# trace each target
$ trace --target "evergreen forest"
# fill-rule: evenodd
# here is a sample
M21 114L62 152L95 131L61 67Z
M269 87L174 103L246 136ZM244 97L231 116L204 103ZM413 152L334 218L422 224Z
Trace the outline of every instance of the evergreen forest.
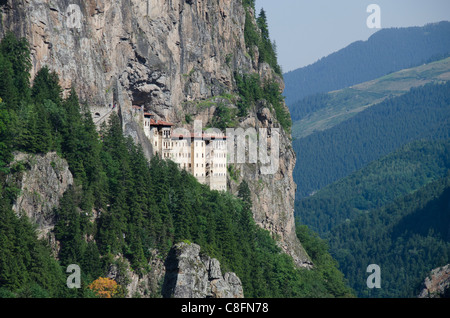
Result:
M318 132L293 141L293 146L297 156L297 162L294 172L294 179L298 185L297 192L297 201L312 194L330 184L362 168L369 163L382 157L411 142L418 140L435 140L449 138L450 116L450 82L439 84L428 84L422 87L414 88L402 96L390 98L363 111L343 122L327 130Z
M432 269L447 265L450 261L450 238L449 234L450 218L450 175L448 172L444 177L437 179L412 193L400 196L392 202L382 207L360 215L333 228L328 236L332 253L339 263L342 270L359 297L398 298L414 298L418 296L424 281ZM369 290L366 285L367 275L364 270L370 264L380 265L382 285L380 289Z
M269 233L256 225L252 217L249 189L245 181L240 184L238 196L223 192L212 191L171 161L164 161L155 156L149 163L140 147L124 136L119 116L115 115L97 131L90 114L88 105L79 101L75 88L63 99L58 76L46 67L40 69L31 86L30 73L31 67L29 45L9 32L0 42L0 297L96 297L88 287L94 280L106 276L112 264L119 269L119 290L116 297L124 297L127 283L126 267L142 276L149 272L148 260L155 249L164 258L173 245L179 242L192 242L200 245L204 253L219 260L223 271L233 271L242 280L245 297L345 297L354 295L328 251L328 245L305 226L298 226L298 234L316 266L312 271L297 268L290 257L283 253ZM36 155L55 152L67 161L75 183L63 194L59 207L54 210L56 222L53 232L59 244L57 259L52 254L48 241L37 238L35 225L24 216L18 217L11 208L20 193L15 184L7 181L10 176L19 174L28 168L19 162L13 161L16 151ZM79 264L82 275L81 289L69 289L66 285L66 267L71 264ZM162 297L158 294L149 296Z

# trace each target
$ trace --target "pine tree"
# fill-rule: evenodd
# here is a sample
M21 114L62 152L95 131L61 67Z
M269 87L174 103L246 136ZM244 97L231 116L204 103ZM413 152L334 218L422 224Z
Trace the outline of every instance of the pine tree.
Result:
M0 44L0 54L11 64L13 81L10 83L16 88L16 96L26 103L30 101L30 87L29 83L30 79L30 73L32 65L29 49L29 44L25 38L19 39L11 32L7 32L2 40ZM16 104L12 104L11 106L16 106ZM4 77L1 75L0 79Z
M42 104L36 105L32 104L27 107L25 112L23 112L24 118L22 118L23 124L21 128L20 134L17 139L17 147L22 151L33 153L45 153L54 148L54 143L52 133L51 134L52 129L47 115Z
M82 228L79 206L80 194L76 193L75 189L72 186L64 195L60 203L60 206L57 212L57 222L55 226L55 237L60 243L59 257L63 265L67 266L70 264L79 264L83 258L83 256L86 246L83 238L84 234Z
M252 206L251 194L250 189L246 180L243 180L240 184L238 188L238 197L244 202L245 206L246 209L251 210Z
M18 105L18 100L19 100L17 88L14 84L14 75L12 66L10 62L6 59L0 51L0 97L2 100L2 102L6 104L13 109L17 109Z
M13 149L15 136L14 137L15 126L17 129L17 118L14 111L8 110L7 105L0 100L0 173L8 170L5 170L8 163L13 159L12 152Z
M46 99L50 100L56 104L60 105L62 101L62 90L59 84L59 80L58 75L54 72L50 72L48 66L43 66L38 72L34 80L32 89L31 94L33 100L35 104L39 104L43 103Z

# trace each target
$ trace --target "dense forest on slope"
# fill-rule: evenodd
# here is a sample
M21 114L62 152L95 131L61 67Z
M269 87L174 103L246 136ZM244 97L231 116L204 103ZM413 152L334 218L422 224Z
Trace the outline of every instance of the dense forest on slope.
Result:
M373 35L366 41L354 42L347 47L319 60L313 64L284 74L285 84L284 93L288 107L292 110L293 103L307 96L319 93L323 93L340 89L380 77L399 70L419 65L428 61L447 56L450 51L450 22L445 21L440 23L430 24L420 27L382 29Z
M448 138L450 123L450 83L443 84L428 84L423 87L411 89L408 93L402 96L389 99L362 112L342 123L328 130L315 133L306 137L293 141L293 146L297 156L297 162L294 172L294 179L298 186L297 193L297 199L299 200L363 167L372 161L377 159L414 140Z
M314 270L303 270L296 268L291 258L282 252L268 232L257 226L252 217L248 186L242 181L237 197L225 192L212 191L171 161L163 161L155 156L149 164L140 148L123 135L120 118L114 114L98 134L86 104L81 106L74 89L66 99L62 97L58 76L44 66L36 76L32 87L29 83L30 59L28 46L25 40L18 40L10 33L0 43L0 230L0 297L89 297L94 296L87 287L94 279L105 276L112 263L123 269L124 263L114 256L121 255L129 261L132 270L140 275L149 272L148 261L152 250L158 250L163 257L175 243L182 241L194 242L200 245L204 253L219 260L223 269L235 272L242 280L245 297L338 297L351 295L325 245L314 235L302 228L301 235L307 242L317 264ZM10 207L19 193L14 184L6 184L7 177L24 169L20 162L10 165L16 151L37 154L55 151L68 162L76 184L65 193L55 213L57 222L53 231L60 247L57 262L51 255L49 245L37 238L34 227L25 217L18 218ZM67 289L65 269L70 264L79 264L82 270L82 289ZM120 280L122 287L128 282Z
M450 174L443 178L433 182L413 193L400 198L391 204L362 215L333 229L328 237L332 253L338 261L341 269L352 286L360 297L417 297L422 283L432 269L450 263ZM381 289L368 290L366 284L367 273L366 269L369 264L376 264L380 266L381 272Z
M429 183L445 176L450 167L450 139L438 141L416 141L406 145L392 153L382 158L320 190L312 196L296 201L295 213L299 223L307 225L322 236L326 234L336 226L353 219L372 210L383 206L397 198L413 192Z

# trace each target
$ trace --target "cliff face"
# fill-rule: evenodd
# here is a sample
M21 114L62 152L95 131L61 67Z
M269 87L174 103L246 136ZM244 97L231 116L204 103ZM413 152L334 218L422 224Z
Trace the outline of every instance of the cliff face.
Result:
M163 297L170 298L244 298L241 280L233 273L226 273L222 275L219 262L204 255L200 255L200 246L194 244L180 243L173 247L166 261L166 273L162 290Z
M52 231L56 223L55 209L59 207L60 200L63 195L74 183L72 173L70 172L68 163L54 152L43 155L39 155L27 154L18 152L14 154L14 159L10 166L15 172L8 176L7 183L19 189L19 194L12 207L17 216L22 217L26 217L36 225L36 230L38 237L47 241L51 247L54 256L58 256L59 245Z
M422 289L419 293L418 298L448 298L450 295L450 264L443 267L437 268L432 270L429 276L425 280L423 284Z
M0 31L1 36L8 30L27 38L31 46L33 68L32 77L43 65L47 65L59 75L65 94L74 85L81 101L86 101L98 114L98 122L106 120L110 112L110 105L117 104L125 133L143 145L145 151L150 157L151 147L142 132L142 123L133 114L133 105L142 106L159 118L193 131L192 122L185 116L202 121L204 128L214 116L219 100L231 108L235 107L235 99L228 96L236 96L235 72L258 73L263 79L271 78L282 84L282 79L277 76L267 64L255 62L247 52L244 39L245 11L241 0L172 0L69 0L8 0L2 8ZM296 159L290 140L290 135L281 129L270 107L261 106L251 110L246 118L239 119L238 126L244 128L267 128L270 136L272 129L280 128L280 151L279 168L275 174L264 175L255 164L237 164L235 180L229 180L229 189L235 194L240 181L247 180L252 194L254 218L258 224L272 232L286 252L291 255L299 266L310 267L310 261L295 234L293 208L296 187L292 175Z
M235 273L229 272L222 274L220 264L217 259L211 258L200 251L202 247L193 243L186 243L182 242L173 246L166 259L162 259L156 250L152 251L152 255L149 264L151 267L151 271L143 275L139 275L130 269L130 264L126 259L119 255L115 257L114 264L110 266L107 277L113 279L121 285L127 287L127 297L154 298L244 298L244 291L241 281Z
M7 182L16 186L20 192L12 208L18 216L24 215L37 225L37 231L40 238L46 237L51 231L55 224L55 215L53 209L59 207L59 202L64 193L69 187L73 185L73 177L67 162L55 153L49 153L45 155L36 155L20 153L16 153L10 167L22 167L17 169L17 173L11 174Z

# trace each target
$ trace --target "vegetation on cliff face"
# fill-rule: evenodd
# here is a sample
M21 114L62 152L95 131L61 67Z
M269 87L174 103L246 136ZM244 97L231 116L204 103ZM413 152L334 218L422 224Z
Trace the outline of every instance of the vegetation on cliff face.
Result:
M284 104L284 99L280 86L274 78L262 80L259 74L253 72L252 74L235 72L234 77L240 99L237 106L239 110L237 115L240 117L247 117L249 109L255 106L258 101L265 100L270 104L278 121L285 131L290 133L292 124L290 114L287 108ZM245 43L250 56L259 65L266 62L277 76L282 76L282 70L278 63L276 49L276 44L270 40L267 18L265 11L262 8L257 18L253 17L255 10L255 1L245 0L243 2L246 14L244 30Z
M44 67L38 72L32 88L29 83L29 52L23 40L17 40L10 34L6 43L9 56L0 53L0 73L16 80L0 82L1 99L0 110L1 161L0 166L0 295L7 297L91 297L95 295L88 286L98 278L106 276L117 255L121 255L129 261L134 272L141 275L151 272L148 263L152 250L158 250L161 256L165 256L174 243L186 240L199 244L205 253L219 260L223 269L235 272L242 281L245 297L339 297L351 294L335 270L335 264L318 256L318 267L314 270L298 269L291 258L282 252L268 232L256 225L252 217L250 191L245 182L241 183L238 196L211 190L185 171L179 169L175 163L154 158L148 163L140 147L124 136L119 117L114 114L99 134L86 107L80 105L74 89L66 99L62 97L57 75ZM18 150L30 153L56 152L67 161L74 178L74 185L64 195L55 213L56 219L54 234L59 243L58 262L53 258L46 243L37 239L33 226L27 219L17 217L12 211L11 206L17 194L13 185L6 184L6 177L14 172L9 165L13 152ZM81 289L67 289L65 269L71 264L78 264L81 269ZM327 251L320 247L316 255L326 255ZM25 57L20 61L14 59L19 56ZM330 279L323 273L332 273ZM312 243L310 248L317 250Z
M255 48L257 48L259 56L258 57L258 63L265 62L269 64L276 74L281 75L282 71L277 59L276 44L270 40L267 18L265 11L262 8L256 20L256 24L254 23L254 19L252 15L255 11L255 0L243 0L243 3L246 10L246 16L244 30L245 43L251 57L255 59Z
M246 116L249 108L255 105L258 101L265 100L272 106L275 116L280 124L286 132L290 133L291 129L292 123L289 111L284 105L284 101L279 85L274 81L267 81L263 84L258 74L240 74L236 73L235 78L239 94L242 99L238 102L239 116Z

